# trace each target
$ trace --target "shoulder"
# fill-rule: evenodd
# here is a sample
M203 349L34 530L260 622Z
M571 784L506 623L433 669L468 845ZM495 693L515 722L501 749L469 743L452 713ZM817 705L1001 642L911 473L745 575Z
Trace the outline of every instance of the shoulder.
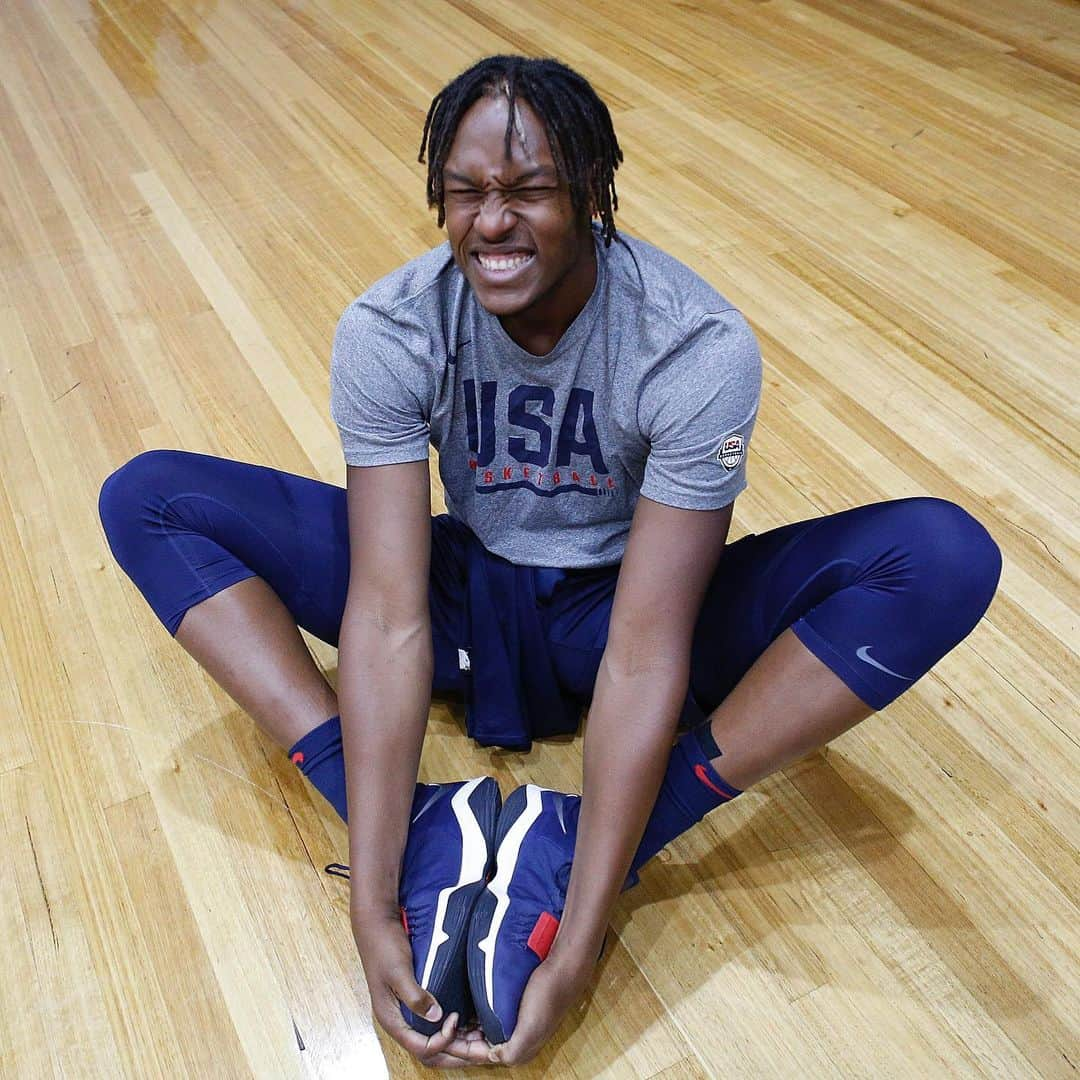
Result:
M736 310L733 304L691 267L657 247L636 237L620 232L609 247L607 264L613 289L626 295L640 309L643 319L660 320L675 336L691 333L704 317Z
M437 323L451 296L464 280L454 263L448 244L444 243L411 260L375 282L348 306L339 320L337 335L339 340L358 334L367 335L396 328L398 332L409 333L423 332Z
M757 339L745 316L720 292L686 264L645 241L620 233L608 250L607 266L619 321L633 330L630 357L643 379L659 376L665 379L684 375L692 379L710 378L722 375L725 380L737 379L751 384L761 380L761 356Z
M388 311L437 295L442 287L446 286L448 276L453 276L456 270L448 243L444 243L412 259L375 282L358 299L372 308Z

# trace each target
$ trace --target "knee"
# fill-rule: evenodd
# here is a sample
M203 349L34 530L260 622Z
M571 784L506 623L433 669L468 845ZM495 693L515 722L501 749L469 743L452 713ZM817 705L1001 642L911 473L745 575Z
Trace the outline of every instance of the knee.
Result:
M925 557L936 571L934 576L944 591L940 601L958 605L973 612L977 611L976 620L987 609L997 588L1002 566L1000 549L985 527L965 509L949 501L935 498L906 499L908 534L919 538Z
M154 494L160 493L163 479L181 452L172 450L152 450L138 454L107 477L100 490L98 500L99 518L110 541L126 526L135 520Z

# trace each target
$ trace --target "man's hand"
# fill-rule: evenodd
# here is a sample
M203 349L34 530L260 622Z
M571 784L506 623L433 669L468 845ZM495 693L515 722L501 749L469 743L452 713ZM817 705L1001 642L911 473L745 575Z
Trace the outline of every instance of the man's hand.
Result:
M450 1068L487 1063L489 1048L485 1041L474 1033L466 1034L457 1030L459 1018L455 1012L445 1017L441 1031L433 1036L425 1036L409 1027L399 1009L401 1002L414 1013L433 1021L439 1021L441 1009L436 999L416 982L413 971L411 950L408 938L399 920L391 915L354 914L352 918L353 933L363 966L375 1017L381 1027L397 1042L427 1066Z
M527 984L522 998L514 1031L507 1042L490 1049L487 1060L494 1064L509 1065L523 1064L533 1059L559 1026L566 1014L585 991L592 975L593 963L570 959L557 953L558 941L550 954L534 971ZM474 1061L479 1049L473 1049Z

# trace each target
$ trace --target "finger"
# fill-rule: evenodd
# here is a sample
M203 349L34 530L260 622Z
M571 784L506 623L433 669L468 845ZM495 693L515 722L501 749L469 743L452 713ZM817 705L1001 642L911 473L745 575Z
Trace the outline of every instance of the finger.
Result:
M443 1069L459 1069L474 1066L476 1063L466 1061L462 1059L446 1054L442 1054L428 1059L420 1059L420 1063L428 1067Z
M421 1036L425 1041L426 1051L428 1055L441 1053L456 1040L456 1025L458 1018L458 1013L450 1013L445 1017L441 1028L430 1036Z
M439 1054L422 1059L423 1063L442 1068L448 1068L486 1066L492 1064L489 1056L491 1047L483 1038L469 1040L458 1037Z
M425 1064L433 1064L444 1059L452 1059L461 1063L460 1057L448 1052L450 1047L456 1042L456 1025L459 1018L458 1013L450 1013L445 1019L439 1032L427 1038L424 1052L417 1057ZM442 1067L447 1067L444 1060Z
M489 1048L488 1058L491 1063L510 1066L526 1062L534 1056L545 1039L545 1032L534 1030L536 1025L532 1023L527 1015L523 1017L519 1015L518 1022L509 1040Z
M468 1038L458 1035L442 1049L446 1052L473 1062L486 1061L490 1047L484 1038Z
M388 1033L406 1050L415 1058L425 1064L431 1064L440 1067L454 1067L466 1061L463 1056L448 1052L454 1045L447 1046L431 1041L441 1038L435 1035L429 1039L406 1026L399 1030L389 1030Z
M435 997L418 983L414 973L411 946L399 922L394 926L390 939L387 943L389 953L388 962L383 970L383 977L399 1001L414 1014L434 1023L440 1023L443 1018L443 1010Z
M460 1040L451 1046L447 1051L470 1067L491 1065L493 1063L490 1056L491 1048L485 1039L464 1041Z
M444 1047L449 1046L455 1042L457 1034L457 1025L459 1018L459 1014L455 1012L447 1015L437 1036L432 1036L429 1041L429 1045L440 1045L440 1050Z
M424 989L409 974L395 972L391 977L390 988L398 1000L417 1016L432 1022L440 1022L443 1018L442 1008L434 996Z
M511 1048L509 1043L505 1043L492 1048L489 1052L487 1060L488 1064L510 1067L528 1062L534 1056L535 1052L521 1049L515 1050Z
M430 1038L414 1030L405 1020L400 1011L398 999L390 989L386 988L385 992L372 999L373 1012L380 1026L400 1045L412 1055L417 1058L439 1052L443 1049L441 1036L431 1037L441 1039L433 1046Z

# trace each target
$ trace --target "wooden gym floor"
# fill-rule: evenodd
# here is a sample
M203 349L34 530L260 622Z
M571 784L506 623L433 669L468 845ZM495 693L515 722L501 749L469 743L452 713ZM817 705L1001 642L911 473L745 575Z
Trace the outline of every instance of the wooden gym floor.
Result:
M591 999L525 1075L561 1077L1075 1076L1080 1056L1077 945L1076 475L1080 8L1061 0L709 0L687 3L460 0L6 0L0 7L0 831L0 1069L5 1077L411 1077L422 1070L374 1030L349 926L347 884L321 871L347 854L345 829L286 759L168 637L110 557L95 512L101 480L139 450L164 446L216 453L342 482L344 471L327 407L328 348L339 311L376 278L441 240L425 205L416 148L430 95L478 56L502 50L556 55L585 72L610 104L625 151L620 224L691 264L740 306L758 331L766 360L765 395L734 535L881 498L930 493L960 502L988 524L1005 553L1001 591L977 631L904 698L825 750L777 776L676 843L622 902ZM452 708L435 704L422 770L431 779L495 773L506 792L523 779L571 789L580 782L580 742L542 746L527 757L471 747ZM333 676L334 650L312 643Z

